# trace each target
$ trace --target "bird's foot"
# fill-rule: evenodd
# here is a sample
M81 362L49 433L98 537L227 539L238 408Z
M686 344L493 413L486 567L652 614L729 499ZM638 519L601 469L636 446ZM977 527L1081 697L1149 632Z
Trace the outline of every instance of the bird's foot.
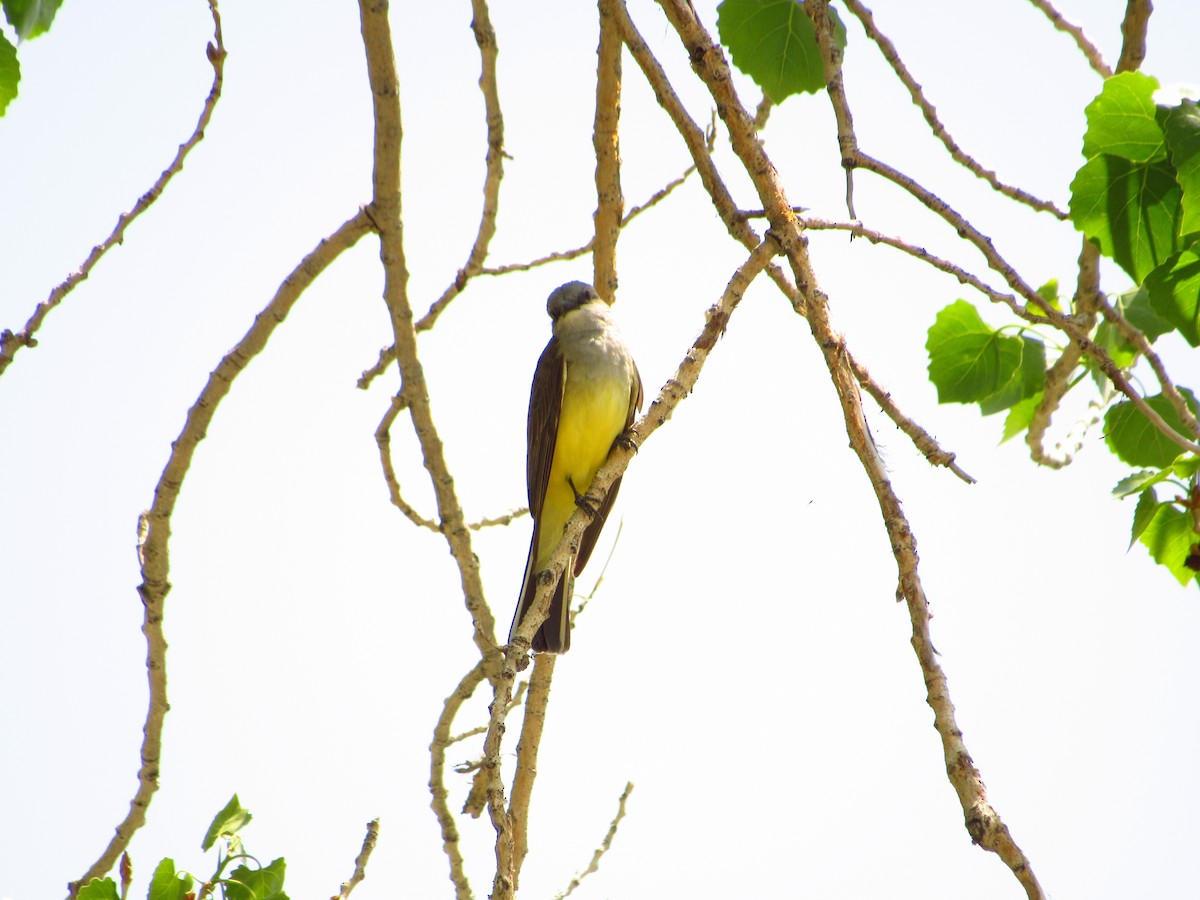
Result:
M632 430L628 430L619 435L614 442L623 448L637 454L639 449L639 445Z
M576 506L586 511L591 517L595 518L599 513L601 503L593 498L579 492L574 483L572 478L568 476L567 480L574 494L574 498Z

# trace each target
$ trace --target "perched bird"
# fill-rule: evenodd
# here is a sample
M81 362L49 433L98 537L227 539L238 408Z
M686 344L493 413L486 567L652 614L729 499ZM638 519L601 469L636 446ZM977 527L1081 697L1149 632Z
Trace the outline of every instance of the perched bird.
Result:
M534 528L520 598L510 631L509 642L536 596L538 572L544 569L561 539L567 522L578 504L594 514L583 534L576 558L568 564L556 588L546 621L532 638L532 650L557 653L567 652L570 644L569 609L575 577L583 571L621 486L618 478L598 508L584 497L616 439L630 426L643 401L641 380L635 364L610 315L609 307L588 284L576 281L562 285L550 294L546 306L553 323L551 338L537 364L532 384L527 429L527 489Z

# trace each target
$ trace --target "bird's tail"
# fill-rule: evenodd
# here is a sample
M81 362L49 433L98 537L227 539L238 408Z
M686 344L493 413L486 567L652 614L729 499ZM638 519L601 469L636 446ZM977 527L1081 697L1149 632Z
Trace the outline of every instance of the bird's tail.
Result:
M555 589L547 618L532 638L531 647L536 652L564 653L568 651L570 644L570 622L569 617L574 578L573 565L568 565ZM538 570L535 559L537 537L535 533L518 606L510 629L509 638L510 644L517 629L533 602L537 592L538 580Z

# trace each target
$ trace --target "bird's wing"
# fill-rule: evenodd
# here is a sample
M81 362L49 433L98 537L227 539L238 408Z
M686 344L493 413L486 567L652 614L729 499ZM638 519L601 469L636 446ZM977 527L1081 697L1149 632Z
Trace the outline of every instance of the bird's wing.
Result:
M560 414L565 376L565 361L561 353L557 338L551 337L536 366L531 392L527 426L527 483L529 507L535 521L539 519L548 484Z

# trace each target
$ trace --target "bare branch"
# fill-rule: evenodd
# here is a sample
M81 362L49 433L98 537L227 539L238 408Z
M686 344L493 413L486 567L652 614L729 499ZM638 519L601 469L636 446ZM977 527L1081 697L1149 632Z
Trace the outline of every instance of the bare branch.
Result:
M508 705L508 712L510 712L522 703L529 686L527 681L522 680L516 684L516 688ZM471 728L466 731L449 738L448 744L455 744L486 733L488 727L484 725ZM474 771L482 766L481 762L469 764L467 769L457 768L457 772Z
M441 828L443 847L449 863L451 880L454 885L456 900L472 900L472 893L459 846L460 837L456 821L448 806L448 793L445 783L445 763L446 751L453 741L451 734L454 720L462 706L473 694L485 677L484 663L480 661L466 674L446 700L435 727L430 747L431 762L429 787L431 794L431 806Z
M1017 187L1001 182L995 172L986 168L957 144L938 117L935 107L927 99L921 86L907 69L893 43L878 28L870 10L858 0L845 0L846 7L860 20L868 37L875 42L899 79L907 88L914 103L921 111L934 136L938 138L954 161L988 183L997 192L1039 211L1048 212L1064 222L1068 217L1067 213L1050 201L1043 200Z
M555 900L563 900L579 887L584 878L597 871L601 858L610 848L620 823L626 812L626 803L634 787L633 782L628 782L618 801L618 810L601 844L595 851L591 860L586 868L572 879L565 891L557 894Z
M624 202L620 174L619 118L620 114L622 42L618 31L602 4L599 8L600 37L598 51L596 98L593 138L596 161L595 179L597 194L597 206L594 218L594 285L598 294L609 304L614 303L617 287L616 250L620 233Z
M109 236L93 249L78 269L52 290L47 299L39 303L21 331L14 333L7 329L0 333L0 374L1 376L21 347L37 347L36 333L47 315L79 284L87 279L98 262L110 249L123 242L126 229L159 198L168 183L182 168L187 155L202 139L221 93L223 82L223 67L226 55L217 0L208 0L214 31L213 41L206 46L206 56L213 70L213 81L192 134L178 149L175 157L150 188L137 201L130 210L121 215Z
M932 465L947 467L962 480L970 484L976 483L976 479L965 472L955 463L956 455L942 449L935 439L917 423L903 414L892 400L891 395L874 381L865 367L847 353L848 361L853 372L860 385L875 399L879 406L912 441L914 445Z
M472 28L481 56L481 74L479 85L484 97L488 139L483 209L477 235L467 260L453 282L417 323L417 332L430 329L452 300L464 291L470 279L480 273L496 228L500 187L503 176L504 142L504 124L497 83L496 70L498 47L486 0L472 0Z
M494 267L482 267L478 270L477 275L496 276L518 271L525 271L554 262L576 259L593 251L594 238L579 247L565 251L556 251L529 262L508 264ZM686 181L695 170L695 165L688 167L683 173L650 196L645 203L631 208L621 221L621 228L625 227L640 214L658 204ZM377 361L361 375L357 383L358 389L367 389L376 377L382 374L395 359L394 346L388 346L380 351ZM423 318L417 325L417 331L422 331Z
M140 755L139 784L128 813L104 852L79 880L71 884L70 893L73 897L81 886L109 871L145 820L146 811L158 784L162 726L168 707L166 691L166 643L162 626L165 599L169 589L169 544L172 514L197 445L202 441L222 399L228 394L233 382L255 356L264 349L275 328L282 323L301 294L324 269L371 230L370 221L361 210L310 252L281 284L272 300L258 315L246 335L221 360L190 410L157 484L151 508L139 517L138 556L143 579L138 588L144 607L143 631L148 645L147 664L150 698Z
M552 262L573 260L592 252L595 242L594 238L579 247L565 251L557 251L528 262L507 264L494 267L484 267L479 274L496 276L518 271L526 271ZM686 181L691 174L697 170L692 164L680 176L672 180L649 197L643 204L632 207L621 220L621 228L625 227L640 214L658 204Z
M398 415L406 406L401 394L395 394L391 401L375 432L375 437L379 453L381 466L392 504L398 508L404 516L416 525L437 532L441 531L436 522L420 515L402 496L390 452L390 429Z
M817 284L804 239L780 181L755 132L751 115L738 101L723 52L696 19L688 0L659 0L680 37L695 70L708 89L728 127L733 148L757 190L771 226L791 264L795 284L807 300L807 318L813 337L827 364L842 409L850 442L874 488L898 568L900 594L908 604L913 630L913 643L929 691L928 698L945 751L948 775L960 798L972 840L997 853L1009 866L1032 898L1042 896L1029 864L986 799L983 784L964 746L949 698L945 676L935 656L929 634L929 610L919 575L915 539L865 422L857 382L843 352L843 340L833 331L828 315L828 301ZM808 11L815 24L828 82L837 77L837 66L825 3L809 0Z
M391 316L397 359L402 377L401 402L407 406L436 498L440 527L458 567L466 606L472 621L475 642L483 659L498 663L494 617L485 600L477 561L434 420L424 374L418 355L413 313L408 292L408 269L405 261L401 212L400 156L402 131L399 90L386 0L359 0L361 26L374 109L374 147L373 200L368 208L379 235L384 276L384 300Z
M513 829L513 867L514 889L519 887L520 874L528 848L528 830L529 810L533 786L536 779L538 753L542 736L556 659L555 654L537 654L529 681L529 689L517 752L517 763L512 785L512 793L508 813Z
M350 879L342 884L340 891L332 900L346 900L356 886L365 879L365 868L376 845L379 831L379 819L377 818L367 824L367 832L359 854L355 861L355 869Z
M1126 10L1121 26L1123 41L1122 50L1115 69L1115 73L1120 73L1139 70L1145 58L1146 52L1146 38L1149 20L1152 12L1152 0L1127 0Z
M1066 33L1072 37L1078 47L1087 59L1091 67L1102 77L1106 78L1112 75L1112 71L1105 62L1100 51L1085 35L1082 28L1070 22L1047 0L1030 0L1031 4L1045 14L1055 28Z
M711 157L715 130L708 133L701 129L690 116L659 63L633 22L623 0L601 0L603 8L617 25L623 40L653 91L657 100L671 119L691 156L704 186L729 234L752 252L762 240L739 214L737 205ZM802 308L803 300L780 267L771 262L766 269L768 274L795 306Z
M486 517L473 523L469 523L467 527L473 530L479 530L483 528L497 526L506 526L511 523L514 519L529 514L529 507L522 507L497 517Z

